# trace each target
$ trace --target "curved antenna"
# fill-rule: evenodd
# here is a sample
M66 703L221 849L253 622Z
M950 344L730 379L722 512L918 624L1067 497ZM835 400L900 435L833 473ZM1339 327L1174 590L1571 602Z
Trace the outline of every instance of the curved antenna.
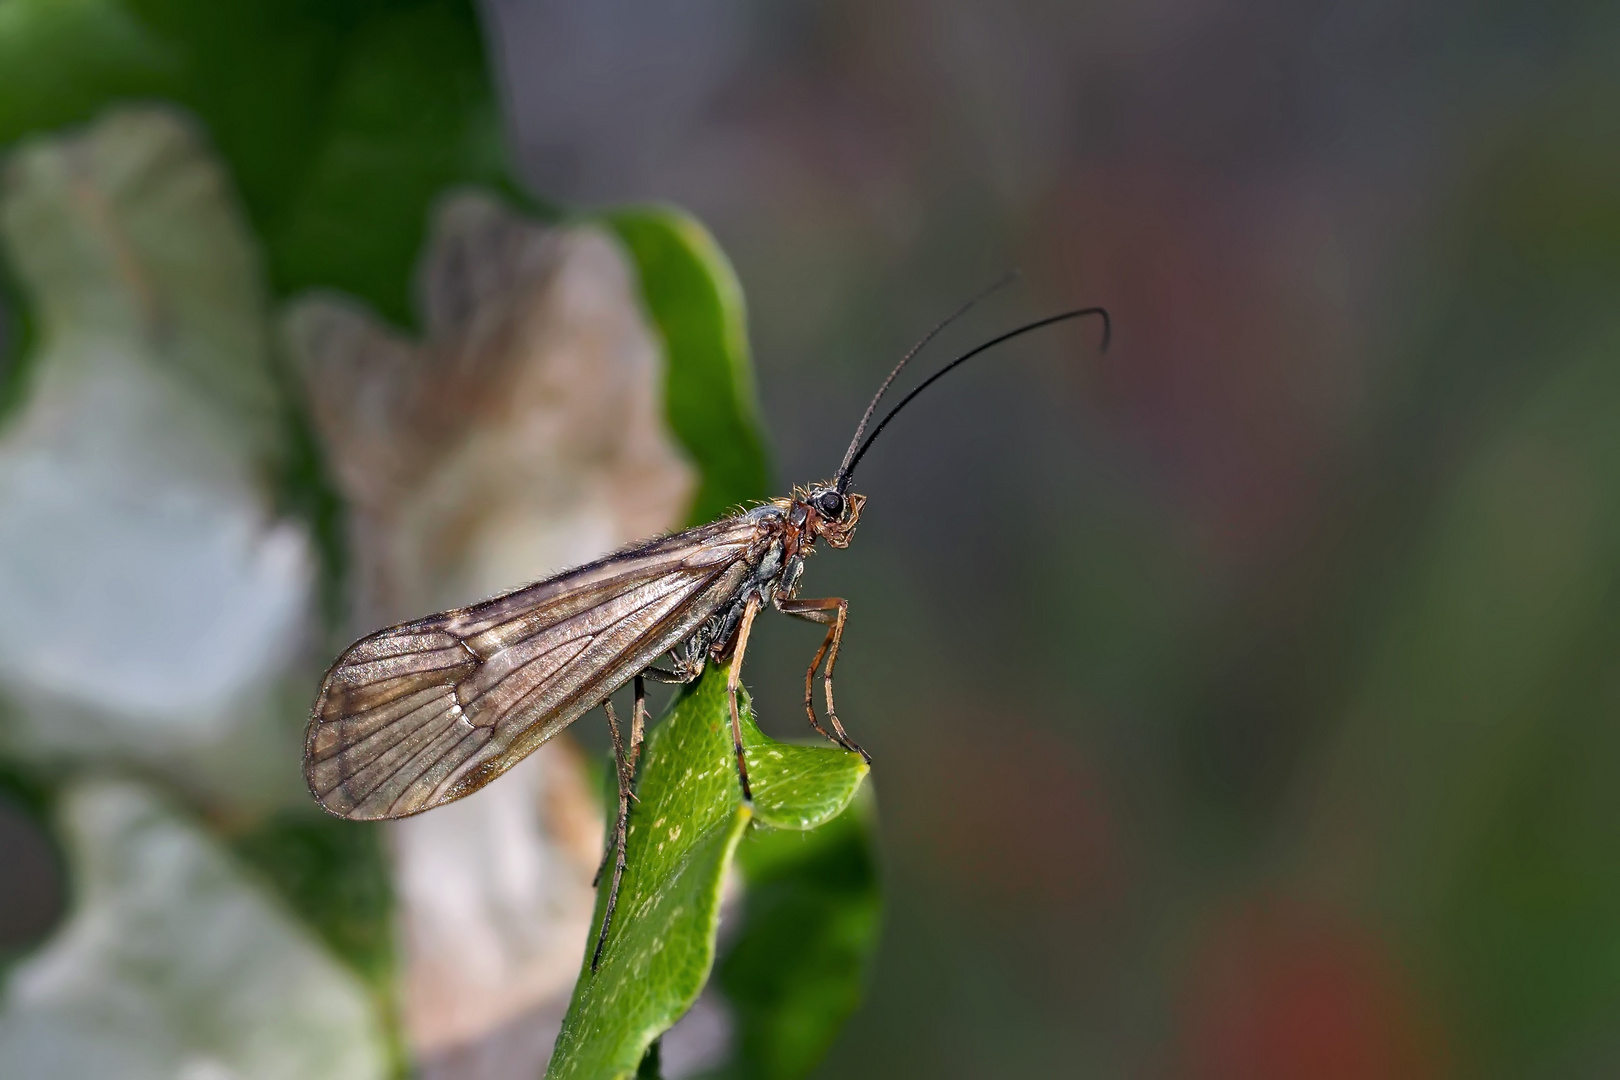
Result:
M900 372L912 358L938 334L982 300L1014 281L1020 276L1021 271L1015 268L972 297L930 330L901 358L882 383L863 414L836 475L841 478L852 468L852 460L861 441L867 425L886 391Z
M982 344L950 362L915 388L890 410L866 439L852 455L848 455L835 480L836 489L843 493L856 466L888 423L919 394L950 371L982 352L1016 337L1063 321L1090 316L1100 317L1103 323L1103 332L1098 351L1107 351L1111 337L1111 320L1106 310L1099 306L1065 312L1023 325Z

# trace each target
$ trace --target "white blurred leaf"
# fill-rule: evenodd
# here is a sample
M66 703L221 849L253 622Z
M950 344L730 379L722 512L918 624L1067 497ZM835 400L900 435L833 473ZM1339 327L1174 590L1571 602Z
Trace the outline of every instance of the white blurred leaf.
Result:
M293 306L285 325L306 384L314 418L350 508L359 632L470 601L599 556L621 544L677 526L685 516L697 479L663 422L661 349L641 310L633 271L613 238L597 228L544 229L479 194L464 194L443 203L420 274L426 340L413 342L340 297L311 297ZM602 845L601 806L570 746L560 743L543 748L488 789L464 800L390 827L405 958L402 1006L407 1035L427 1077L533 1077L542 1072L585 946L594 898L591 883Z
M11 972L0 1013L0 1061L7 1075L45 1080L180 1078L187 1080L364 1080L385 1075L386 1059L379 1022L361 984L247 878L202 830L172 812L142 786L123 781L87 780L63 792L60 823L75 875L77 898L71 917L43 949Z
M0 193L0 223L7 254L41 316L41 346L24 406L0 435L0 639L0 688L20 704L7 747L35 759L88 758L136 760L216 798L256 803L297 798L297 732L277 685L308 633L314 560L303 528L274 518L263 478L279 447L281 419L269 370L265 299L255 249L231 201L226 179L191 129L168 110L116 111L81 134L31 141L9 159Z
M411 342L344 297L312 296L292 305L284 325L308 388L311 410L350 509L357 570L358 630L468 602L594 557L682 522L698 479L664 423L661 348L642 312L632 269L611 235L592 227L548 229L526 221L486 196L465 193L443 203L420 274L426 341Z

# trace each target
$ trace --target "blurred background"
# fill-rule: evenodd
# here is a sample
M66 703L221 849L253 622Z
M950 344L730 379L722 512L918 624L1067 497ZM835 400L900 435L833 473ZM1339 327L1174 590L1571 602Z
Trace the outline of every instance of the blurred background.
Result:
M1620 1061L1620 368L1620 12L1602 4L1050 3L630 4L487 0L477 11L510 169L504 190L542 214L656 200L686 208L711 230L743 286L772 491L829 476L881 375L925 329L1011 266L1025 274L924 352L918 370L1019 321L1071 305L1107 305L1115 346L1098 357L1094 326L1059 327L974 362L919 400L865 459L854 487L871 497L853 546L813 560L801 591L852 601L837 690L841 718L873 755L886 914L867 993L816 1075L1311 1077L1615 1075ZM8 948L22 956L54 926L69 890L39 831L19 812L5 824L4 914ZM750 647L748 679L765 730L796 738L815 629L768 618ZM333 283L408 321L349 280L299 281L295 259L271 264L273 291ZM427 65L415 76L426 99L448 91Z

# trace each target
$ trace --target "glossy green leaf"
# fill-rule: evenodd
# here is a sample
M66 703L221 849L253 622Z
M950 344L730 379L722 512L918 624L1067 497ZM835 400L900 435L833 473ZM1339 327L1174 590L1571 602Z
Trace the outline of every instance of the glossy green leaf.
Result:
M711 235L693 217L668 207L623 209L608 216L605 222L617 232L639 270L647 310L663 337L667 359L666 408L670 426L700 468L703 479L688 518L694 525L711 521L737 505L770 496L770 477L757 415L742 293L733 268Z
M737 846L750 824L784 830L813 830L838 817L850 803L868 770L858 756L830 746L804 747L776 743L761 734L745 709L745 744L755 796L752 809L742 804L731 744L724 670L712 667L651 732L643 757L627 847L627 867L614 926L597 973L584 966L556 1045L548 1076L591 1079L634 1076L649 1045L690 1007L706 981L714 960L722 882ZM598 924L606 897L598 899Z

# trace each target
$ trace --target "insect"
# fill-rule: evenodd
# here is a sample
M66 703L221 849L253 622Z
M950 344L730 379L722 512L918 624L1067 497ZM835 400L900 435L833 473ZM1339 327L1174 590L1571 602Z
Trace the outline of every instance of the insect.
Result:
M833 674L849 608L844 598L798 598L799 577L817 541L839 549L848 546L866 500L848 490L853 472L882 430L919 394L958 365L1005 341L1055 323L1091 316L1102 319L1104 350L1112 328L1106 310L1094 307L1064 312L1008 331L951 361L910 392L867 434L878 403L907 362L972 302L932 329L890 372L867 407L834 478L703 526L646 541L480 603L377 631L349 647L325 674L306 733L303 771L319 805L337 816L357 820L391 819L417 814L476 792L588 711L603 706L614 746L618 789L617 819L607 856L616 853L605 912L592 957L593 972L601 960L623 875L629 806L646 717L645 679L691 683L710 662L728 664L731 732L742 795L752 801L737 699L744 654L756 615L767 606L828 628L806 672L804 705L815 731L871 762L838 720L833 701ZM634 704L626 734L608 698L627 683L634 685ZM828 733L816 715L812 687L821 669Z

